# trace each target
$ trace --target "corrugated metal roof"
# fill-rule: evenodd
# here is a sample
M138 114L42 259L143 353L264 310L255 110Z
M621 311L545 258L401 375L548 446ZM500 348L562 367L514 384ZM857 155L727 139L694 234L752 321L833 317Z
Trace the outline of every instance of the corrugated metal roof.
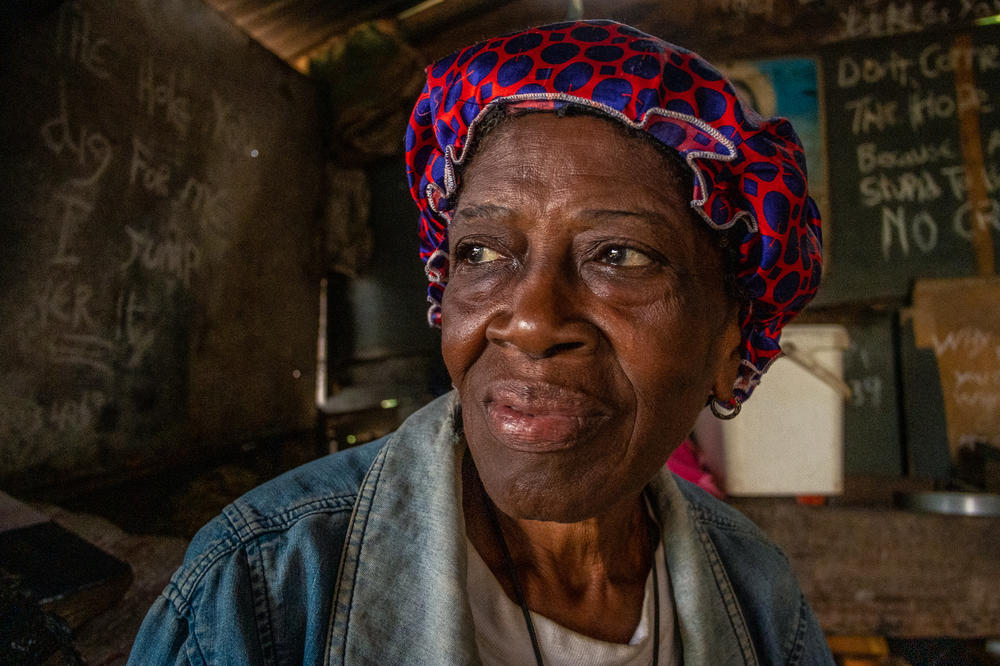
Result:
M321 47L335 36L347 32L351 27L370 20L395 18L398 14L420 3L415 0L205 0L256 40L288 62L293 63L300 57Z

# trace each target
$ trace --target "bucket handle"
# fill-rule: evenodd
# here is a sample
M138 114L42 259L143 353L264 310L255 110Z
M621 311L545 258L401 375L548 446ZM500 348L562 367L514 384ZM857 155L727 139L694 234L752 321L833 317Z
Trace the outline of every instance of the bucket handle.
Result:
M851 388L839 377L817 361L809 354L801 350L790 340L782 344L783 355L829 386L842 396L845 401L849 401L852 396Z

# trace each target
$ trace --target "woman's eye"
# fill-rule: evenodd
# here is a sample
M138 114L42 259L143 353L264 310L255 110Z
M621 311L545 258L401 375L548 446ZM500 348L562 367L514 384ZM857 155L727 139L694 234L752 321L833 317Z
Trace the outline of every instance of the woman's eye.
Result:
M503 256L498 252L488 247L481 245L470 245L461 249L460 254L460 258L464 261L471 264L480 264L487 263L499 259Z
M638 267L647 266L653 263L653 260L643 252L627 247L616 246L607 248L601 252L600 259L605 263L616 266L629 267Z

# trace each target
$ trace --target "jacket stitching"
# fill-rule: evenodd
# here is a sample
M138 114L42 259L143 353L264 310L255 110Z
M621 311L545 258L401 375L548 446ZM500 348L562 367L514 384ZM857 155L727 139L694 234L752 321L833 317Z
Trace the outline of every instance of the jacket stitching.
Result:
M265 663L277 663L273 635L270 604L267 594L266 577L260 538L249 541L246 547L246 555L254 607L254 614L257 625L258 643Z
M190 644L185 651L185 658L190 666L203 666L209 663L204 654L200 643L196 635L191 629L191 621L184 618L188 623L188 634L190 638Z
M370 490L366 486L365 490L366 510L357 543L357 547L359 551L361 547L369 525L370 524L368 511L372 502L378 480L381 474L384 458L383 456L372 480ZM352 580L349 592L352 598L357 585L358 566L355 566L352 575ZM349 610L346 616L344 626L344 636L348 634L351 616ZM343 641L343 658L346 663L346 641ZM360 551L357 558L360 562Z
M756 541L779 555L784 561L788 561L786 553L778 546L770 540L766 536L760 529L753 525L741 524L710 512L702 507L693 507L701 522L710 524L720 529L752 538Z
M343 614L341 636L345 638L350 621L351 603L356 582L358 557L351 558L350 551L359 550L368 522L368 511L375 492L375 485L381 473L387 446L382 446L378 451L360 486L345 533L345 539L339 562L326 641L324 661L325 666L330 663L331 653L330 649L335 631L341 621L339 617ZM353 567L350 584L343 587L345 569L349 566ZM346 640L341 640L340 664L346 663ZM358 520L363 520L360 533L355 537L355 525ZM346 595L346 606L342 607L340 600L341 594Z
M239 511L245 525L244 534L237 535L242 539L253 538L263 530L286 529L306 515L327 509L340 509L352 507L356 500L357 492L353 493L321 498L297 504L272 514L260 514L253 510L249 518L246 511ZM239 501L233 505L235 510L237 506Z
M280 523L273 523L265 527L261 526L245 536L240 535L236 526L224 511L223 515L231 527L222 538L190 564L188 572L176 581L172 580L167 583L163 594L179 613L186 616L190 605L188 596L204 575L217 561L244 546L250 541L271 533L285 530L301 520L311 516L326 513L333 515L344 512L349 506L353 506L353 495L350 504L340 501L349 498L345 495L330 498L332 502L338 502L340 506L312 506L315 502L307 503L308 510L302 511L297 507L294 511L294 516ZM323 504L332 503L328 501Z
M791 645L787 647L788 651L786 662L791 666L800 664L804 650L805 635L808 628L808 622L807 603L804 595L800 595L800 602L797 613L796 629L790 637L790 641Z
M746 622L741 609L737 601L727 574L712 540L704 526L699 520L694 520L693 523L707 555L716 584L725 605L730 622L738 641L745 664L758 664L756 654L746 627Z
M695 504L691 504L693 510L697 513L700 520L717 526L723 528L753 536L765 542L766 538L761 530L751 523L736 520L720 515L706 507Z

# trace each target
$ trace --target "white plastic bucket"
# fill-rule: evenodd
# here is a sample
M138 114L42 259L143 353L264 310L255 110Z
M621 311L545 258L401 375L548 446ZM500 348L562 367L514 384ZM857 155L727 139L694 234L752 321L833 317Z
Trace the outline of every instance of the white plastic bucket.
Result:
M847 331L842 325L790 325L785 328L781 342L786 355L775 361L736 418L720 422L706 409L699 419L695 434L699 445L727 493L734 496L775 495L828 495L841 493L843 489L843 418L845 402L842 355L849 342Z

